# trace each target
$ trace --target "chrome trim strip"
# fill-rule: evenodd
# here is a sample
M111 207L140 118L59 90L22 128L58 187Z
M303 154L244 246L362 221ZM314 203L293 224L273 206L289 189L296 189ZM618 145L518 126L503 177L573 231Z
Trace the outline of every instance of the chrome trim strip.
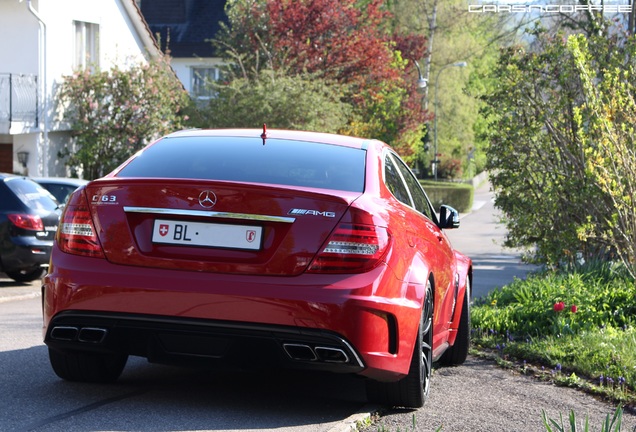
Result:
M135 207L124 206L123 208L125 213L138 213L179 216L189 216L215 218L222 218L242 220L257 221L272 222L291 223L295 222L295 218L290 217L237 213L222 212L193 210L172 209L164 208Z
M346 340L342 339L340 339L341 343L347 347L353 355L355 360L359 366L364 368L365 367L364 363L354 348Z

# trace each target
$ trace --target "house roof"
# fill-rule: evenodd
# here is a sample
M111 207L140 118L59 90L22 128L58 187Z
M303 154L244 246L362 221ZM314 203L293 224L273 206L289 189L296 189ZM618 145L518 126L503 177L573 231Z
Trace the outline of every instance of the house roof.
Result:
M224 9L227 0L137 0L142 14L150 29L152 35L158 40L161 50L174 58L191 57L215 57L215 50L209 40L213 38L220 29L220 22L227 20Z
M151 31L143 17L143 16L135 1L136 0L122 0L121 2L127 14L138 34L144 47L145 47L149 56L154 59L162 56L163 54L152 35Z

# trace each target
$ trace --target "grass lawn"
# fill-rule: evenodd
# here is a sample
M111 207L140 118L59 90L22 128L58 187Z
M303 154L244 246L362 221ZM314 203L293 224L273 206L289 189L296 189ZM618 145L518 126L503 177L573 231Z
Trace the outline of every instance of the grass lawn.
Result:
M636 406L636 331L635 325L636 301L636 286L634 281L620 266L608 263L592 263L567 272L546 271L530 275L526 280L517 280L480 298L472 308L473 354L493 357L502 365L563 385L578 387L592 393L602 394L618 404Z

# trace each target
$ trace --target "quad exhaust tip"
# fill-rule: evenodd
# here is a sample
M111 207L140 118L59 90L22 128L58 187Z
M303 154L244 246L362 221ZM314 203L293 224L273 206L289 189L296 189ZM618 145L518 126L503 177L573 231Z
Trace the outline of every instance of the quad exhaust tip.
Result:
M313 347L305 344L289 343L284 343L283 347L288 356L292 359L298 361L322 362L329 363L349 363L349 358L345 352L341 348L319 346Z
M51 330L50 335L51 339L62 341L76 341L84 343L91 343L98 344L103 342L108 332L107 330L102 328L88 327L81 328L69 326L56 326Z
M324 347L320 346L315 348L315 351L318 357L323 361L330 363L349 363L349 358L345 352L342 349L330 347Z

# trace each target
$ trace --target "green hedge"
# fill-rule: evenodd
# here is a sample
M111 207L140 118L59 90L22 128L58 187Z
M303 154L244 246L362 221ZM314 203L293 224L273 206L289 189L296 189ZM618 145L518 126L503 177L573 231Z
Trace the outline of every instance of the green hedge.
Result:
M434 208L438 211L441 204L446 204L451 206L461 213L469 212L472 208L474 195L474 189L472 185L464 183L458 183L421 180L420 182L429 197Z

